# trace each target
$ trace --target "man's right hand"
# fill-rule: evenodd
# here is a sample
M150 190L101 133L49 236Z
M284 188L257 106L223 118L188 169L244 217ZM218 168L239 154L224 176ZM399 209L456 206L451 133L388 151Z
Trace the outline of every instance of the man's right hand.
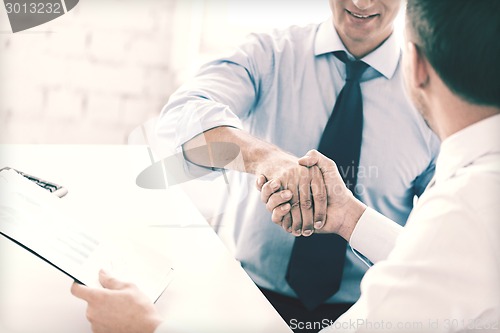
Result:
M298 161L301 166L308 168L316 167L321 171L326 187L326 199L327 205L326 214L323 225L315 227L314 232L323 233L337 233L348 241L357 222L367 207L353 196L352 192L346 187L342 179L334 162L315 150L311 150L303 157ZM287 200L291 193L289 190L283 190L276 192L273 185L273 179L262 184L265 179L259 178L256 183L261 185L261 200L266 203L266 208L272 212L272 221L279 225L284 225L286 217L293 208Z
M297 236L303 235L308 236L314 232L314 224L320 225L324 223L326 211L326 190L322 174L317 166L306 167L299 165L297 157L289 154L272 144L259 139L242 130L225 126L221 126L209 130L197 136L184 144L183 148L186 159L201 166L212 167L221 167L263 176L267 179L275 181L269 186L277 191L284 189L290 190L290 211L281 224L285 230ZM233 161L233 150L224 150L216 152L208 149L208 153L198 154L195 148L213 143L225 143L235 145L239 148L241 156Z
M259 180L270 179L262 189L261 196L263 202L267 204L267 199L271 194L281 190L285 190L280 198L288 203L288 211L283 215L278 224L282 226L284 230L291 233L296 236L309 236L314 232L315 228L321 227L325 221L326 211L326 189L322 174L319 168L316 166L307 167L299 165L297 158L287 154L283 154L277 160L267 161L259 174L264 175ZM258 179L257 186L260 190L260 188Z

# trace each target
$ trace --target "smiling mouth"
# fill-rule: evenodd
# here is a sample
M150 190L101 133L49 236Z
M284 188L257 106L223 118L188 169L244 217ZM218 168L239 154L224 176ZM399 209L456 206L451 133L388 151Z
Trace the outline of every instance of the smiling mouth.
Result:
M346 9L345 9L347 13L354 17L358 19L369 19L374 17L379 16L379 14L365 15L358 14L350 11Z

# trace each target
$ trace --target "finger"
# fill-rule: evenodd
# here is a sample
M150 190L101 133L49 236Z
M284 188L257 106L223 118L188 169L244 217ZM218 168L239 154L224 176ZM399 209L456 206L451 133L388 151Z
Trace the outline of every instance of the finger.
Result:
M302 220L300 204L299 190L297 185L291 185L287 187L292 193L292 197L290 201L291 207L291 226L292 230L291 231L293 235L297 236L301 236L302 224Z
M272 214L272 221L276 224L282 226L283 219L287 214L288 216L290 211L291 205L288 203L286 203L273 209Z
M277 180L272 180L267 182L262 186L261 195L261 201L266 204L272 194L280 189L281 185L279 181Z
M330 197L338 194L339 193L344 194L346 189L345 184L341 177L336 165L334 161L321 154L321 153L315 150L311 150L302 158L298 160L301 165L317 165L322 173L324 183L326 187L326 193L327 205Z
M267 182L267 178L263 175L259 175L256 180L256 184L257 190L261 191L263 185Z
M290 212L286 214L283 218L281 223L282 227L286 232L291 233L292 231L292 220L290 211L291 209L291 204L288 210Z
M299 197L301 214L302 218L302 224L300 234L304 236L310 236L314 232L313 219L313 199L311 193L311 173L310 169L302 168L300 176ZM297 234L299 231L297 228Z
M108 273L101 269L99 272L99 280L102 286L107 289L113 290L117 290L124 289L130 287L130 284L126 282L119 280L108 274Z
M327 202L327 195L326 186L323 177L322 173L318 167L311 167L312 176L311 185L311 190L313 201L313 211L314 229L321 229L323 226L326 218Z
M93 289L86 286L75 281L71 286L70 290L72 295L88 302L93 298Z
M318 158L314 153L315 150L310 150L302 157L298 159L298 164L306 167L310 167L316 165L318 162Z
M292 192L288 190L282 190L284 191L277 192L272 194L266 204L266 206L267 210L271 212L276 208L281 205L288 202L292 197Z
M314 165L318 166L323 174L326 172L338 171L336 165L334 161L328 158L316 150L310 150L306 155L298 160L300 165L310 167Z

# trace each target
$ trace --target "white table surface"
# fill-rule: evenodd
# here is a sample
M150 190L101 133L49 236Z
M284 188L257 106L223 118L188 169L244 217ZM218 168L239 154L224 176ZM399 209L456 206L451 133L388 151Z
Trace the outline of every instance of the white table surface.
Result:
M171 187L167 190L144 190L135 185L135 177L151 163L145 146L93 145L0 145L0 167L9 166L50 181L61 184L68 188L69 192L62 200L81 220L140 240L166 254L171 260L175 270L174 279L155 305L167 320L171 319L199 332L278 333L291 331L239 265L228 252L204 219L179 187ZM86 304L70 294L71 279L65 275L4 237L0 237L0 331L4 333L78 333L90 332L90 327L85 317Z

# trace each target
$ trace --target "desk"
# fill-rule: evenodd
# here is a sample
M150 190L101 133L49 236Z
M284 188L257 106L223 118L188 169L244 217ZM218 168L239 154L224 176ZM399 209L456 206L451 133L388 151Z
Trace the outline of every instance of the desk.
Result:
M90 224L96 224L136 238L161 251L171 258L175 271L173 281L155 305L165 318L174 320L201 333L217 332L266 333L292 332L267 301L236 261L231 257L214 232L179 187L172 187L167 190L144 190L135 185L135 177L151 163L145 146L73 145L0 145L0 167L9 166L65 186L70 192L61 200L83 220ZM6 333L90 333L90 327L85 317L86 304L70 295L71 279L5 238L0 236L0 331Z

